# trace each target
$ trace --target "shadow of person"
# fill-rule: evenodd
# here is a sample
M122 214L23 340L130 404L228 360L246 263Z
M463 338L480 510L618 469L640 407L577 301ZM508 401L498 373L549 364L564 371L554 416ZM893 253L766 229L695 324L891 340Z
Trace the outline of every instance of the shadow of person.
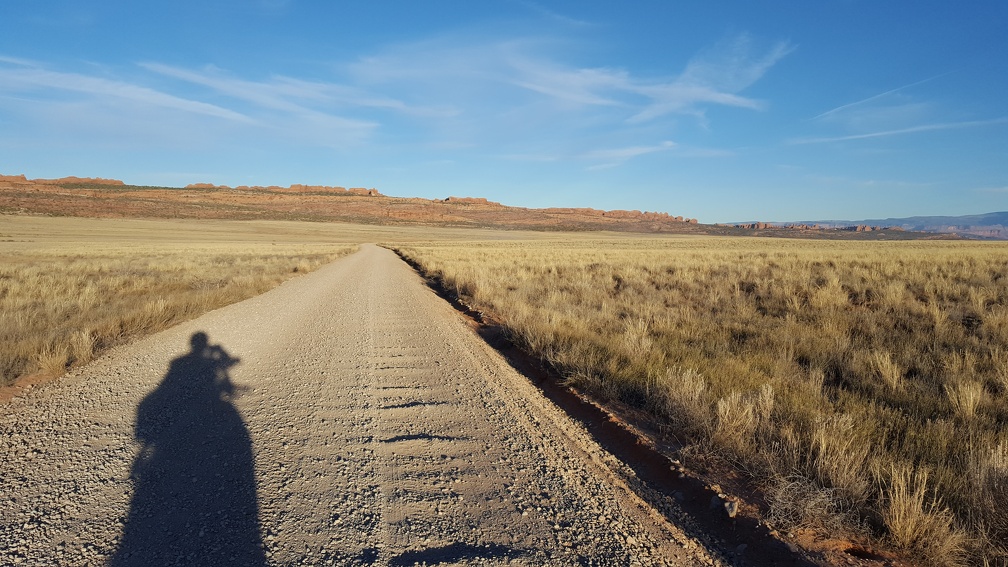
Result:
M258 517L258 506L251 441L243 420L231 401L236 391L227 370L240 361L230 356L220 345L210 345L206 333L198 332L192 335L190 352L173 360L166 375L157 388L141 401L137 408L135 434L142 447L131 472L135 490L122 538L110 566L198 565L266 565Z

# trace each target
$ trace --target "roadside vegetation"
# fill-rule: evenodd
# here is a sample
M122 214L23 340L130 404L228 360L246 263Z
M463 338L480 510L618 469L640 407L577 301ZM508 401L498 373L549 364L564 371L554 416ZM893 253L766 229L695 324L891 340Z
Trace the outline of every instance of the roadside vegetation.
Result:
M9 385L21 376L41 372L55 377L69 368L87 363L107 349L226 305L261 293L298 274L306 273L357 248L352 243L331 243L332 234L317 235L286 234L275 226L257 226L251 231L208 224L161 221L104 221L6 217L7 225L0 225L5 238L0 243L0 386Z
M499 320L516 342L584 389L649 410L658 424L685 444L684 457L700 460L714 456L748 474L763 488L771 522L781 529L808 528L880 537L929 565L1004 564L1008 559L1008 252L1005 244L919 241L898 243L709 238L633 239L616 237L528 242L419 243L394 247L469 305Z

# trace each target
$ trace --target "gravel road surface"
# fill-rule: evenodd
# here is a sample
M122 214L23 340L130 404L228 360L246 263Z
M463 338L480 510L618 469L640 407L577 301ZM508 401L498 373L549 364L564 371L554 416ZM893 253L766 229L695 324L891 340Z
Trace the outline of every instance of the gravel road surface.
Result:
M253 299L235 304L116 350L85 367L0 406L0 565L566 565L715 565L722 560L642 501L630 488L632 472L606 452L470 330L461 317L392 252L369 244L360 251Z

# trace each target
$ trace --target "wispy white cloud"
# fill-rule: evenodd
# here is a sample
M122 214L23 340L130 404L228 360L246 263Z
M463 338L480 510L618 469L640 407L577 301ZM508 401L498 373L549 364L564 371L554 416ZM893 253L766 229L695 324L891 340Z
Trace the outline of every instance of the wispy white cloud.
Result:
M839 136L825 137L797 138L788 142L796 145L826 143L886 137L925 132L981 127L1008 123L1008 117L998 119L927 124L898 129Z
M788 42L778 42L766 49L757 51L750 36L741 34L723 42L693 58L680 76L670 82L639 87L639 91L652 99L652 103L633 117L632 121L644 121L673 112L694 112L699 105L721 105L758 110L764 107L765 103L739 94L757 81L772 67L796 48Z
M34 65L27 62L15 60L16 67L0 67L0 90L11 92L42 91L85 94L97 97L128 100L139 104L176 110L240 122L252 122L251 118L241 113L216 105L173 95L150 88L125 82L80 74L52 71Z
M272 128L289 131L291 126L298 128L303 135L323 143L339 141L339 143L361 139L379 126L372 121L349 118L313 106L325 106L338 100L337 95L350 95L337 86L280 78L267 82L250 81L228 76L216 69L209 69L201 72L155 63L143 63L142 67L159 74L208 88L220 94L252 104L250 111L260 115L264 112L275 113L274 117L263 122ZM395 106L395 101L381 101L387 106Z
M967 119L961 108L947 108L937 99L930 100L908 92L919 86L936 81L953 73L947 72L916 81L835 107L819 114L809 120L827 131L826 135L796 137L786 141L790 145L822 144L839 142L890 138L937 132L977 128L994 126L1008 122L1006 117L987 119Z
M620 166L634 158L645 155L669 151L675 148L676 144L672 142L667 141L657 145L645 146L633 146L629 147L594 150L585 153L580 156L580 159L598 162L587 167L588 171L613 168Z
M433 92L457 99L458 95L480 96L492 91L496 101L506 104L522 104L515 97L521 92L534 93L568 111L577 111L586 107L610 107L623 109L623 119L633 123L647 122L674 113L696 115L706 106L721 105L757 110L766 104L740 94L795 48L788 42L778 42L760 51L748 35L738 35L697 56L676 76L643 76L621 68L584 66L567 63L555 55L556 42L530 39L488 40L477 38L447 38L396 46L383 53L364 58L350 66L350 72L365 83L439 86ZM518 92L501 90L501 86L517 88Z
M680 157L695 158L720 158L729 157L737 155L737 151L717 148L693 147L686 147L676 151L676 155Z
M560 100L580 105L620 106L625 104L618 100L616 91L627 91L630 83L629 75L624 71L600 68L596 69L586 68L575 69L563 67L555 63L524 57L512 57L509 61L512 73L505 81L522 88Z
M838 128L843 135L852 134L861 134L879 131L898 130L930 123L943 122L934 118L942 113L935 103L924 101L901 100L875 103L851 108L837 114L830 115L818 121L824 128Z
M251 139L263 134L323 147L343 147L364 143L380 125L375 121L342 115L338 110L353 106L405 110L396 100L364 95L351 88L282 77L259 82L236 78L212 67L195 70L155 63L141 63L138 68L173 80L167 83L152 76L132 76L129 81L119 77L108 78L109 70L102 70L102 75L51 70L40 64L9 58L0 61L0 91L27 97L36 117L57 130L73 127L93 128L100 123L102 131L133 136L139 122L148 127L152 141L161 133L167 138L179 139L180 118L167 115L161 111L178 111L185 115L217 118L232 125L217 127L205 121L199 124L201 134L217 133ZM111 105L109 101L125 101L129 107ZM208 90L193 89L194 85Z
M518 3L535 12L540 15L544 16L549 19L572 27L589 27L595 25L588 21L575 18L566 15L550 9L536 2L519 0Z
M731 151L712 148L707 148L683 146L672 141L665 141L654 144L602 148L564 154L543 152L535 153L510 154L499 156L500 159L538 163L561 162L596 162L587 166L587 170L597 170L617 167L635 158L646 155L660 153L666 153L679 158L710 158L727 157L735 154Z
M1 55L0 56L0 63L5 63L13 65L28 67L32 67L37 66L37 64L29 60Z
M441 116L449 114L450 110L431 108L413 108L406 105L403 101L342 84L303 80L284 76L274 76L265 81L252 81L234 77L215 67L194 70L152 62L140 63L143 68L162 75L209 88L221 94L248 102L263 108L309 114L313 113L311 105L334 107L364 107L399 111L404 113Z
M592 150L584 153L580 157L584 159L595 160L602 160L622 162L638 156L664 151L670 150L676 147L676 143L669 141L665 141L659 144L644 146L637 146Z
M826 111L812 118L812 120L816 120L828 117L848 110L857 107L880 100L910 88L930 82L948 75L950 73L943 73L918 81L885 91L857 101L841 105Z
M620 166L624 162L607 162L591 165L585 168L588 171L597 171L614 168Z
M909 180L892 179L859 178L857 177L815 174L809 174L802 177L807 181L819 185L823 185L863 190L892 189L906 191L924 190L935 186L934 182L925 182Z
M152 138L165 131L180 140L181 120L163 110L220 120L199 122L201 134L267 146L279 139L322 148L345 148L377 143L395 152L408 147L418 152L461 151L499 156L528 154L529 140L544 148L559 149L551 159L618 165L653 152L674 151L681 157L725 155L722 150L681 147L663 140L678 116L693 116L706 126L705 110L718 105L758 111L766 104L743 93L794 48L785 42L758 47L750 37L740 34L696 56L677 73L661 76L619 67L592 65L579 41L554 37L486 37L475 32L444 35L413 43L390 45L350 61L334 60L311 79L272 73L254 78L210 65L195 67L150 60L125 69L87 67L85 71L67 72L13 57L0 56L0 93L8 95L6 106L17 116L11 97L28 97L33 119L57 132L65 128L46 115L46 107L65 117L80 112L79 130L104 122L111 138L116 128L135 133L139 122L150 128ZM614 146L585 150L585 142L605 139ZM129 117L111 107L116 100L129 102Z

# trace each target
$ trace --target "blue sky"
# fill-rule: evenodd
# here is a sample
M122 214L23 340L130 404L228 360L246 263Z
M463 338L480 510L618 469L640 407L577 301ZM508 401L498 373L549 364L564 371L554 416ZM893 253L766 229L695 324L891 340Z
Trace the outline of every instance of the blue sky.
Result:
M284 0L138 2L6 0L0 37L0 173L48 178L71 175L113 177L135 184L180 186L197 181L232 185L313 184L373 187L394 196L481 196L516 206L576 206L667 211L702 221L850 219L1008 211L1008 4L999 0L900 3L852 0L757 2L315 2Z

